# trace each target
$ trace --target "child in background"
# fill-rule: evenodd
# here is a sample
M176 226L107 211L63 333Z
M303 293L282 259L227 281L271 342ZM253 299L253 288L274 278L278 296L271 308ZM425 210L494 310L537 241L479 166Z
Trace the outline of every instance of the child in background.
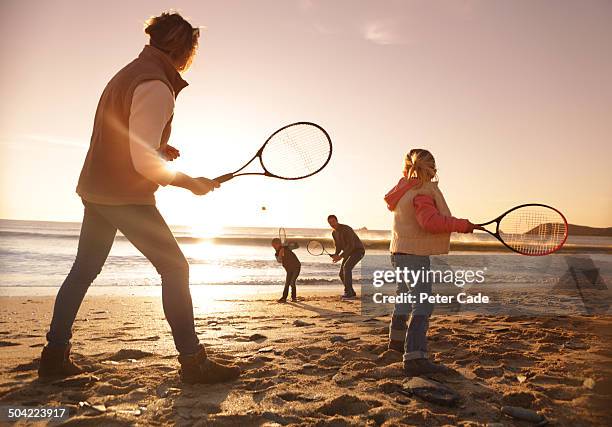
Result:
M296 281L299 275L301 267L301 264L299 260L288 245L283 246L279 238L274 238L271 243L273 248L275 249L275 256L278 262L281 263L286 271L286 280L284 290L281 298L276 302L285 303L288 297L289 287L291 287L291 299L293 302L297 302L296 285Z

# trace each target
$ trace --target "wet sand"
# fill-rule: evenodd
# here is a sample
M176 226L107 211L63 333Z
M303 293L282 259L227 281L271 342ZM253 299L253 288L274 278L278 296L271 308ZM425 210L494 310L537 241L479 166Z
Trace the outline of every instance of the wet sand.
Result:
M397 425L528 426L548 423L563 426L608 425L612 398L612 317L605 315L523 316L433 313L430 331L430 348L433 358L456 370L453 374L435 374L416 381L404 377L400 354L386 349L389 316L362 316L359 301L341 302L333 290L302 298L298 303L276 304L277 294L201 302L194 297L197 331L213 357L238 363L244 371L239 381L216 385L181 385L172 340L158 297L87 296L74 326L73 358L88 370L87 374L54 382L40 382L36 376L37 362L51 314L53 297L0 297L0 405L65 405L71 409L72 417L63 425L211 425L232 426L291 425L310 426ZM521 411L509 407L525 408L524 417L535 417L532 422L511 417Z

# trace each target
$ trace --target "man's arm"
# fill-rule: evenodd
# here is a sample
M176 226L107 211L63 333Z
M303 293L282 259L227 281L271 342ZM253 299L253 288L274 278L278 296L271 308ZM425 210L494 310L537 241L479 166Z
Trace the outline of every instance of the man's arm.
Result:
M334 255L333 253L332 256L338 256L342 250L342 243L340 237L339 239L339 234L338 230L334 230L332 233L332 237L334 241L335 249Z
M343 233L343 241L346 242L342 255L343 259L347 257L352 253L355 248L355 240L356 236L354 231L350 226L345 226L342 231Z

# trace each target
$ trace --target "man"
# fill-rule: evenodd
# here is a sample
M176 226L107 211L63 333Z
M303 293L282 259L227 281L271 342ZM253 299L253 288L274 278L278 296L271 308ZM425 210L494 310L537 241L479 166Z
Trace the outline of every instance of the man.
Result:
M365 253L364 245L351 227L347 225L339 223L336 215L329 215L327 219L329 224L333 230L332 235L335 245L335 250L331 260L335 263L342 259L339 275L344 286L344 290L343 299L351 299L355 297L356 293L353 288L352 283L352 270L360 260L364 257Z
M63 377L83 372L70 358L70 342L72 325L88 288L103 267L118 229L153 264L161 277L163 308L179 354L181 380L188 383L212 383L236 379L240 373L238 367L223 365L209 359L195 332L192 302L189 287L189 265L166 223L156 208L154 194L159 186L171 185L187 189L196 195L203 195L219 187L217 182L204 178L196 178L166 169L164 159L173 160L181 154L168 144L176 96L187 86L180 73L188 69L195 55L200 31L193 27L177 13L164 13L147 21L145 32L150 36L150 44L146 45L138 57L119 71L108 83L101 96L96 112L90 144L76 190L84 205L84 214L76 258L72 268L58 292L46 345L42 352L39 370L39 377Z
M286 280L284 290L281 298L276 302L285 303L287 299L289 291L289 287L291 287L291 298L293 302L297 302L296 285L296 281L299 275L301 267L301 263L289 245L282 245L280 238L274 238L271 242L272 246L275 250L275 256L278 262L281 262L286 272Z

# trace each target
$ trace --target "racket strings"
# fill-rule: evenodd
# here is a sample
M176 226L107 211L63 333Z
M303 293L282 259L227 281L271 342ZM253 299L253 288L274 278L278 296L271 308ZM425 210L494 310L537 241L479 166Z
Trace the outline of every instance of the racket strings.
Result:
M307 245L307 251L312 255L321 255L323 254L325 250L321 242L315 241L310 241Z
M331 143L325 133L316 126L308 124L298 124L288 127L274 135L267 143L262 153L262 163L267 171L282 178L294 179L314 174L324 167L328 161L331 153Z
M565 221L559 213L552 209L546 207L532 206L517 209L504 216L499 225L499 231L501 239L509 246L522 254L531 255L543 255L552 252L560 247L564 242L567 236L567 226Z

